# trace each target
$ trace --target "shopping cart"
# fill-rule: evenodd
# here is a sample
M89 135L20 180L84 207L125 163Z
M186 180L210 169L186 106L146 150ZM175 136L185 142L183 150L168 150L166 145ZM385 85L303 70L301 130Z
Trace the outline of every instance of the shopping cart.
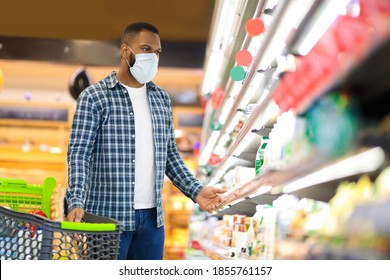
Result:
M86 213L81 223L62 221L53 221L47 218L31 213L41 211L50 218L50 199L56 184L55 178L46 178L43 185L31 185L22 180L16 179L0 178L0 260L12 259L21 260L36 259L79 260L117 259L119 250L121 226L116 220Z

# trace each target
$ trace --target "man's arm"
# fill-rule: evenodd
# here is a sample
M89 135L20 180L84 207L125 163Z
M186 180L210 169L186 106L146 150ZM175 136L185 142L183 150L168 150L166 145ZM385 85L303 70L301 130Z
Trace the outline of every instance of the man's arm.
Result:
M89 175L90 167L90 162L100 118L97 108L92 100L91 95L84 91L79 97L72 125L72 128L69 140L67 156L68 162L68 188L66 196L68 204L69 213L67 219L74 221L79 221L83 215L84 202L86 190L86 186Z
M194 177L185 164L180 154L177 149L173 124L172 107L169 101L170 123L170 133L167 150L168 149L166 172L166 175L170 178L174 185L180 189L185 195L191 198L194 202L198 203L201 208L202 209L209 212L215 211L222 207L223 203L223 198L219 195L227 191L221 189L210 187L203 187L201 183Z

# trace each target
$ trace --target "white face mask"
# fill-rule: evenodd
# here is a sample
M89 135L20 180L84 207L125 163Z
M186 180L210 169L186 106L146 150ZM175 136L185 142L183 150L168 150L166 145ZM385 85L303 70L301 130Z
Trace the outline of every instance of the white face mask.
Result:
M158 58L156 54L154 53L146 53L136 54L132 51L130 47L129 47L131 51L135 54L135 58L136 60L133 66L131 67L127 59L125 58L126 61L129 67L129 69L132 75L139 83L144 84L153 80L153 79L157 73L158 69Z

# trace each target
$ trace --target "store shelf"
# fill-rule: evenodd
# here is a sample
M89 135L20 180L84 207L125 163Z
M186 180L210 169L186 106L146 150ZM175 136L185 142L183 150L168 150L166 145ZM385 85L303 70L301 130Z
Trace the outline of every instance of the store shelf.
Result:
M277 8L272 17L272 22L267 30L264 34L264 38L261 42L259 47L247 72L244 80L238 92L234 97L233 103L227 108L228 112L227 116L223 122L222 127L218 133L218 136L208 149L204 149L203 153L211 154L221 143L225 135L228 135L236 117L238 109L243 106L242 102L246 96L246 94L250 87L255 87L260 94L259 101L255 110L251 115L258 114L266 108L262 107L269 102L271 97L269 93L272 91L273 84L277 82L272 78L276 67L271 67L271 64L277 55L277 53L270 56L269 53L272 53L272 49L275 45L279 45L289 34L291 27L286 28L287 23L284 17L292 5L296 5L296 1L291 1L281 0ZM234 141L228 151L223 157L225 162L228 160L234 150L235 151L237 143L243 140L242 137L247 133L241 133L241 137ZM265 7L263 1L259 1L258 8L255 13L257 17ZM243 42L242 49L246 49L249 44L249 40L250 36L246 36L246 41ZM229 80L226 87L227 92L231 89L233 82ZM221 113L219 109L213 118L218 119ZM253 123L258 118L253 118L245 122ZM250 130L251 128L249 124L246 124L246 129ZM223 102L222 108L226 105L226 99ZM260 71L264 77L260 78ZM264 81L259 84L259 80L266 80ZM283 26L280 25L284 19ZM268 64L265 66L260 66L263 64ZM216 170L214 174L219 173ZM270 84L269 80L273 81ZM262 87L262 83L265 85ZM226 98L229 98L228 94Z
M302 113L320 96L331 89L338 88L352 90L357 87L362 87L362 80L366 81L362 88L369 88L376 80L388 81L382 77L389 71L381 71L380 77L371 75L371 78L362 78L365 74L367 70L373 73L377 64L380 69L388 69L386 62L388 57L389 41L389 28L386 28L386 23L381 23L378 28L380 30L378 35L374 37L372 41L363 43L355 50L339 59L337 68L332 74L326 77L316 84L307 94L308 96L296 109L297 114ZM216 167L212 173L204 182L206 185L214 185L220 182L226 172L231 168L237 165L231 157L238 156L243 152L244 156L252 152L252 147L260 144L260 137L254 138L252 134L253 132L259 135L265 134L266 130L257 129L264 126L277 116L273 115L264 116L268 108L273 98L274 91L278 89L278 85L281 81L277 77L273 77L266 85L260 101L255 108L235 139L230 145L223 157L220 164ZM227 127L231 126L231 122L237 113L237 109L242 99L246 94L257 68L261 61L262 57L271 43L274 35L270 35L265 38L262 46L256 55L255 60L252 66L248 71L248 75L235 99L230 112L224 124L214 145L215 148L223 137ZM294 53L297 45L307 33L308 25L313 26L317 17L324 11L324 6L318 1L314 1L296 31L290 34L291 38L283 52L288 53ZM281 7L273 22L267 35L273 30L275 35L279 23L283 20L283 17L288 9L288 4L281 1ZM390 87L381 82L376 91L386 92ZM375 98L387 102L389 98L382 94L381 98ZM367 100L367 95L365 95L361 100ZM374 104L386 104L386 102L378 102Z
M250 259L249 257L244 254L242 254L236 250L232 248L228 247L222 248L214 245L209 241L201 241L200 244L202 247L203 252L211 259L214 260L246 260Z
M225 196L227 208L217 213L217 216L234 213L239 214L253 215L256 210L256 205L261 204L270 204L278 197L286 193L290 193L302 198L304 197L327 202L334 196L338 184L341 180L354 179L363 174L378 173L386 162L386 156L384 150L378 147L373 148L364 148L337 159L329 161L319 158L310 160L305 164L289 168L285 170L270 170L244 185L228 192Z
M388 63L390 51L390 36L377 46L368 54L366 59L362 62L346 76L341 86L342 89L354 93L354 97L358 100L360 104L364 104L360 109L365 118L377 120L385 116L389 112L390 96L390 80L388 77L388 73L390 73L390 63Z
M317 260L388 260L388 255L381 253L377 251L364 249L353 249L342 247L331 246L319 245L314 245L307 251L306 259Z
M264 125L271 120L274 116L273 114L268 116L264 119L263 116L265 112L270 110L271 107L270 102L272 97L270 91L265 93L263 101L256 106L251 114L238 134L236 139L232 142L221 161L221 162L215 169L209 177L207 182L204 184L210 185L214 185L220 181L223 176L226 172L228 170L234 166L231 162L233 162L230 160L234 155L236 158L245 157L245 154L250 154L255 155L259 145L260 145L261 137L256 133L252 132L259 123L259 118L261 122L260 126ZM254 160L251 164L254 165Z
M390 46L390 5L378 0L342 1L318 0L308 1L308 9L300 9L297 1L282 1L277 1L272 20L266 32L260 48L234 101L230 100L230 112L220 131L213 131L218 135L211 151L221 157L221 162L203 179L205 185L221 185L229 190L225 194L226 207L213 215L221 219L218 229L226 239L231 237L225 230L242 231L230 225L236 214L251 217L255 214L270 219L263 226L272 233L261 242L269 242L270 250L268 257L279 259L389 259L389 236L388 221L381 218L383 213L388 211L388 204L382 207L381 202L389 198L377 188L378 184L375 180L389 164L389 124L388 120L390 83L387 75L390 70L388 62ZM260 175L238 187L236 185L245 180L238 175L242 166L254 167L257 149L260 145L263 136L268 136L275 123L280 124L278 116L290 110L299 124L295 135L285 141L280 140L289 133L272 133L280 138L264 157L264 165ZM356 132L342 144L334 144L334 153L320 145L331 143L333 134L344 135L332 123L343 121L344 115L333 115L326 127L317 135L315 129L322 127L330 111L324 111L321 120L314 119L311 113L335 96L345 98L344 103L336 99L338 108L345 106L351 108L350 125L356 127ZM265 70L269 77L258 88L256 105L238 133L229 134L236 121L244 99L253 94L250 89L256 75ZM288 36L277 35L293 6L300 12L295 26L291 21ZM227 249L205 244L206 252L218 259L226 259ZM319 35L305 54L302 49L305 40L313 34ZM268 50L274 51L273 60L265 67L263 60ZM230 146L221 153L221 143L230 135ZM275 47L271 42L276 38L286 44L281 48ZM345 220L352 214L357 224L346 224ZM255 207L261 204L274 204L272 208ZM288 64L290 57L295 67L288 68ZM320 21L323 25L320 33L317 29ZM278 108L271 113L271 107L276 104ZM302 152L295 157L294 148ZM369 242L362 240L371 234ZM291 142L301 141L295 147ZM347 227L356 232L348 232ZM364 225L358 223L365 219ZM318 136L323 142L317 141ZM213 115L215 121L218 116Z

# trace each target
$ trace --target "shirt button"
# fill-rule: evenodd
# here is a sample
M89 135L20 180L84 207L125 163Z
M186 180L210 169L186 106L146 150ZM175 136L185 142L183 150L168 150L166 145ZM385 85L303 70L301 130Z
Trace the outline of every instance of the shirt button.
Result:
M132 182L133 186L135 183L136 182Z
M133 158L132 162L134 163L135 161Z
M133 115L133 112L130 112L130 115Z
M133 138L136 136L134 135L130 136Z

